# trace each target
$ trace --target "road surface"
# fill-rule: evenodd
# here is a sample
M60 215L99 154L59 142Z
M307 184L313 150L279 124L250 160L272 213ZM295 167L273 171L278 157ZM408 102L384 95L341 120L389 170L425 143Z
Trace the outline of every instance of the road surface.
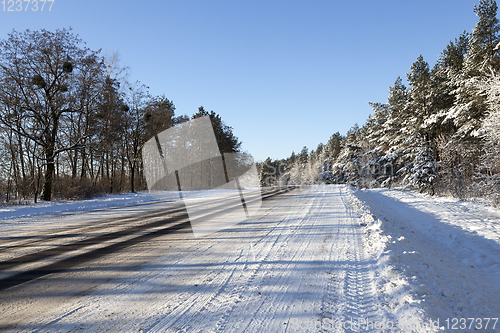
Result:
M299 189L265 200L259 213L250 219L231 228L200 238L195 238L189 228L179 230L128 246L34 280L1 291L0 320L2 331L70 331L82 329L86 331L119 331L254 332L262 331L275 332L315 332L331 328L332 320L351 317L384 320L384 313L380 311L373 281L373 261L365 252L363 245L363 232L359 217L346 199L346 187L320 187L312 189ZM86 239L80 232L68 233L76 240ZM87 217L78 215L79 223L72 220L75 225L82 225ZM113 220L113 232L121 220ZM62 258L50 258L54 263ZM43 249L33 245L37 252ZM97 232L87 230L86 235Z
M267 198L257 214L238 224L203 237L194 236L182 207L173 208L172 203L156 204L0 225L0 283L51 267L59 267L0 289L0 330L15 332L127 331L132 332L410 332L458 331L452 328L455 319L460 332L461 319L472 318L470 331L498 332L500 325L492 326L499 314L500 231L498 211L482 210L476 206L434 199L394 190L355 190L347 185L302 187Z

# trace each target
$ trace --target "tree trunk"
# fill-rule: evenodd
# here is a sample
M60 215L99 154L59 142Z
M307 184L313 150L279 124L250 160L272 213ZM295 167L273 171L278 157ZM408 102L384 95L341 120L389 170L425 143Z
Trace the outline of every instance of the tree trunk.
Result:
M73 183L77 176L77 170L78 156L78 152L76 151L75 150L74 155L72 152L68 152L68 156L71 164L72 175L71 176L71 182Z
M109 155L109 151L107 151L106 154L105 160L106 176L106 180L105 180L108 186L110 186L111 181L110 174L110 170Z
M131 192L135 192L134 180L135 176L135 161L134 163L130 163L131 175L130 179L131 187Z
M46 154L47 161L45 177L44 190L42 198L46 201L51 201L52 197L52 193L53 177L55 169L54 156L53 157L51 152Z
M81 161L81 170L80 179L82 179L86 178L86 166L87 160L86 151L84 148L81 155L82 160Z
M113 192L114 183L115 173L115 159L112 159L111 164L111 170L109 186L109 193L112 194Z
M44 189L42 198L46 201L51 201L52 197L53 184L53 180L55 171L55 159L54 152L56 139L57 135L58 125L58 121L57 116L53 118L54 124L51 132L46 141L48 145L45 147L46 167Z
M121 159L121 172L120 179L119 192L121 192L123 188L124 181L125 169L125 158L122 154Z
M26 175L24 153L22 141L22 138L18 135L19 156L21 169L21 176L20 174L21 180L21 191L23 199L26 199L27 194L26 187Z
M41 169L38 165L38 162L37 164L37 174L35 182L36 182L35 184L34 201L36 204L38 200L38 198L40 187Z

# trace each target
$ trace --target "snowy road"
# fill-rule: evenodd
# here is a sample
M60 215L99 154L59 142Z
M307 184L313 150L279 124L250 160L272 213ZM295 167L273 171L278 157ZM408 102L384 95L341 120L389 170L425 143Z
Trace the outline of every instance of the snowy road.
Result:
M265 200L258 214L234 227L197 239L189 229L184 229L129 246L70 268L0 292L0 330L49 332L58 331L198 332L408 332L419 324L422 332L435 331L425 326L440 320L441 330L446 330L445 318L494 318L499 316L497 261L500 262L495 224L498 217L491 212L486 229L479 229L478 212L468 208L469 216L450 205L410 195L400 191L358 191L346 186L312 186L297 189ZM449 231L467 247L462 249L454 242L447 241ZM460 231L475 225L480 234L470 234ZM495 332L491 324L476 331ZM457 225L449 216L463 216ZM86 214L78 215L79 222L84 224ZM385 325L385 330L375 329L375 325Z
M230 229L202 238L194 238L190 232L180 232L163 236L146 243L141 243L62 273L53 274L2 292L1 317L2 329L52 331L90 330L155 331L266 331L271 332L282 331L315 332L332 324L324 318L337 318L351 316L382 320L383 315L379 310L373 282L371 263L362 245L363 231L357 215L346 200L345 187L324 187L304 191L298 190L264 201L260 213L255 217Z

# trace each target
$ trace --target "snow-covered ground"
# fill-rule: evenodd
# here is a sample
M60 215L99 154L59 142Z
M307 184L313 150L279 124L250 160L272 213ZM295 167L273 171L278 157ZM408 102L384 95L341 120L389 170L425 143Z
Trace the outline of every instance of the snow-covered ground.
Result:
M64 201L40 202L36 204L16 205L9 205L0 207L0 222L16 219L27 219L35 217L45 217L49 215L58 215L85 212L93 210L98 210L149 203L161 200L150 195L149 192L138 192L136 193L127 193L104 196L86 200L70 200Z
M358 190L350 189L357 198L352 201L359 208L367 225L365 229L368 235L367 246L378 258L377 286L386 300L384 304L392 309L398 317L408 312L424 312L427 326L439 324L442 329L452 331L484 331L489 332L500 331L500 322L493 328L500 315L500 211L476 203L447 198L433 198L412 192L386 189ZM486 328L487 318L491 318Z
M45 202L43 201L36 204L16 205L7 205L0 208L0 222L5 221L9 222L15 219L28 219L36 217L46 217L50 215L55 215L59 216L63 215L93 211L107 210L124 207L138 206L171 201L179 200L179 192L156 191L151 194L147 191L132 193L124 193L112 195L108 195L86 200L73 200ZM213 195L218 192L223 192L227 190L214 190L212 191L183 191L183 197L193 198L202 196Z
M394 332L469 331L500 332L500 322L493 330L494 318L500 317L500 212L477 204L442 198L432 198L397 190L360 190L343 186L308 186L265 200L258 214L231 228L197 239L188 231L165 235L75 267L66 272L53 274L0 292L0 330L23 331L77 331L194 332ZM32 225L67 219L75 226L100 212L46 219L39 210L35 218L16 223L18 217L33 217L33 207L17 207L15 214L4 215L0 227L3 241ZM92 209L121 206L109 198L95 199ZM137 213L168 202L114 210L121 214L128 209ZM147 203L148 193L130 197L130 204ZM46 215L53 215L55 210L68 213L73 209L60 204L59 208L47 211ZM77 207L90 207L83 203L68 203Z

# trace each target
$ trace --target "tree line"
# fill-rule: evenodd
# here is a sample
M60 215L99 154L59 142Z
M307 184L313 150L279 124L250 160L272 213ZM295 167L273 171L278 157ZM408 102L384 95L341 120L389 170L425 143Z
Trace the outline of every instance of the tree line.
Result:
M174 103L164 96L151 96L146 85L139 82L129 83L121 74L124 69L118 67L116 55L107 59L98 51L87 48L82 40L70 30L62 29L53 31L42 30L38 31L11 32L6 39L0 41L0 198L5 201L32 199L72 198L91 197L98 194L142 190L147 188L144 177L141 155L141 147L149 138L170 127L191 119L204 116L210 117L221 153L240 151L241 143L231 130L214 111L209 112L201 106L191 118L185 115L176 115Z
M479 19L471 33L465 32L447 44L432 69L420 54L406 75L407 85L399 76L389 90L389 95L386 103L370 103L373 111L363 126L354 125L345 135L334 133L325 145L319 144L315 150L309 151L305 146L297 156L294 152L289 158L281 160L267 159L261 166L262 185L281 183L348 183L361 187L376 187L405 186L432 194L436 193L460 197L481 196L491 198L495 204L500 203L500 29L497 13L498 8L495 0L481 0L473 9Z

